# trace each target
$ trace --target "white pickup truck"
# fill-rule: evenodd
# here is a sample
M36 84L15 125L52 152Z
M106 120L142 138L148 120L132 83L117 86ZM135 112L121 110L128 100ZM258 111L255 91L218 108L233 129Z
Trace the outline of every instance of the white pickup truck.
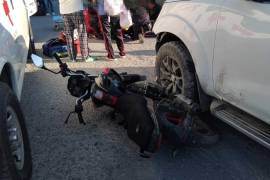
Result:
M31 45L31 29L29 21L29 16L34 14L37 9L35 0L0 0L0 179L3 180L9 179L16 180L26 180L31 178L32 165L30 147L23 115L19 102L21 94L23 82L25 67L29 51L29 45Z
M211 111L213 115L239 130L263 145L270 148L270 73L269 69L270 65L270 0L167 0L154 26L154 31L157 35L156 52L157 50L156 72L158 82L166 88L168 93L181 93L190 98L198 102L205 111Z

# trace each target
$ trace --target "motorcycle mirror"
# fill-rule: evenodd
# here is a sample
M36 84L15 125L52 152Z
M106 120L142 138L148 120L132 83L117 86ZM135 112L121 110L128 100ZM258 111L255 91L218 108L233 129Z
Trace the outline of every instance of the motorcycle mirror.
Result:
M43 58L40 57L34 54L33 55L32 53L31 58L35 66L37 66L39 68L44 68L44 62Z

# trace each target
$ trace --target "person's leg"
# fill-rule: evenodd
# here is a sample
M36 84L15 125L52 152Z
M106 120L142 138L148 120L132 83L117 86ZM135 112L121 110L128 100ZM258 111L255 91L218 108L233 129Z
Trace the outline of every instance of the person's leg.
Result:
M52 5L51 0L44 0L44 3L46 8L46 12L47 14L51 14L52 12Z
M70 15L63 15L64 23L64 31L66 36L68 51L69 56L72 61L75 61L76 59L76 51L75 51L73 35L74 31L74 25L72 19L72 15L68 14Z
M140 27L138 36L139 42L140 43L144 43L144 30L143 25L140 25L139 29Z
M139 25L136 21L133 26L133 40L138 40L139 28L140 30Z
M74 17L73 22L74 20L75 28L77 29L80 43L81 54L83 59L86 60L90 55L90 51L88 45L88 38L85 24L84 19L83 12L82 11L74 13Z
M46 13L49 14L49 6L48 8L49 4L48 6L49 1L48 3L49 0L43 0L46 10Z
M111 59L112 59L116 58L114 57L114 53L111 40L111 28L109 20L109 16L105 15L101 15L103 16L99 16L99 22L102 32L105 45L105 47L107 51L108 55L107 57Z
M119 17L112 17L112 21L115 25L114 26L113 32L114 31L116 35L116 43L119 50L119 54L120 56L124 56L126 55L124 47L124 43L123 36L122 28L120 26L120 21Z
M53 0L48 0L49 7L50 9L50 13L49 11L50 14L54 13L54 11L53 6L54 8L52 1Z
M57 6L58 8L58 2L59 4L58 0L49 0L51 5L51 14L54 15L58 15Z

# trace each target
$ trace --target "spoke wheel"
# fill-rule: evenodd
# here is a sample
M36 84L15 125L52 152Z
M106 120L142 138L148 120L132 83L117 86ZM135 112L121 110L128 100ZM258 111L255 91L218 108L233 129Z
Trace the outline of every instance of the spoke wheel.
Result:
M26 180L30 179L32 171L32 161L30 145L24 117L17 97L7 85L1 82L0 83L0 95L1 99L0 104L0 179L3 180L9 179L16 180Z
M8 130L9 144L16 167L18 170L22 170L24 165L25 156L24 149L24 144L21 127L20 126L18 118L15 112L12 107L9 106L7 109L7 124Z
M166 91L166 94L175 94L182 93L183 91L183 82L182 71L181 67L177 61L177 60L174 59L168 56L166 56L163 60L160 69L160 82L163 87L165 87Z
M193 66L191 57L189 53L185 47L181 43L177 42L168 42L161 46L157 54L156 66L156 70L157 82L165 89L165 93L168 95L178 94L182 94L188 98L195 99L195 74Z

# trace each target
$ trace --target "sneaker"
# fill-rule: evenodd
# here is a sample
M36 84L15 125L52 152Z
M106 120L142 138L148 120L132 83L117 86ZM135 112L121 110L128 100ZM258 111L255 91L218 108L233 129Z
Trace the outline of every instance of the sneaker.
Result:
M52 12L52 16L55 16L57 14L54 12Z
M113 61L118 60L114 57L112 57L108 55L106 59L110 61Z
M109 61L117 61L119 59L115 58L107 57L106 59Z
M126 55L120 55L120 59L125 59L126 57Z
M96 59L90 56L88 56L85 60L85 62L94 62Z
M50 16L50 13L46 13L46 16Z
M144 42L144 38L142 34L140 34L138 35L139 39L139 43L143 44Z

